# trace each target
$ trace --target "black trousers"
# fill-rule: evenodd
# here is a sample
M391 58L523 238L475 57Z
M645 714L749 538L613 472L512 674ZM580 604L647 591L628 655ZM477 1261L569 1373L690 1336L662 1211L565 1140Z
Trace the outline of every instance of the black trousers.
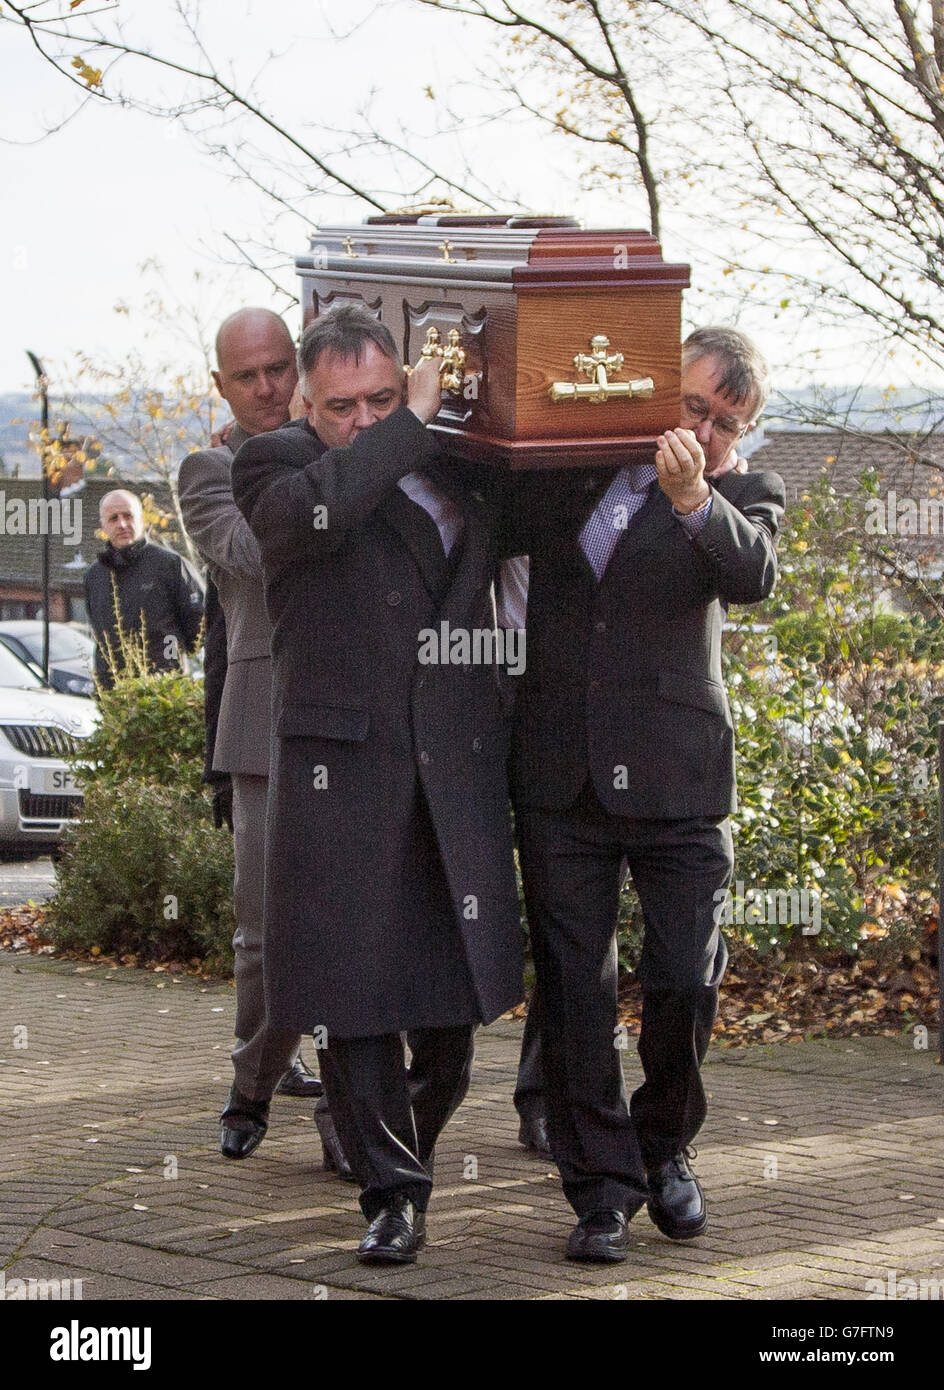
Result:
M547 1116L546 1086L541 1044L539 991L536 984L531 995L523 1033L513 1101L515 1108L522 1120L530 1121ZM620 871L620 887L625 876L625 859ZM617 949L616 938L614 933L612 949L616 957ZM615 958L612 967L618 974L618 958Z
M474 1047L474 1024L450 1028L418 1029L405 1034L411 1053L410 1067L406 1066L401 1034L328 1040L328 1047L320 1052L322 1080L341 1144L362 1189L360 1203L369 1222L398 1194L409 1198L421 1212L426 1210L432 1183L433 1155L438 1136L468 1091Z
M600 805L589 781L573 805L557 812L518 806L516 816L520 858L537 979L537 1019L546 1092L549 1137L566 1196L579 1215L604 1207L634 1212L646 1197L646 1172L689 1144L703 1122L707 1106L699 1070L710 1040L727 953L715 919L734 866L730 830L726 819L638 820L612 815ZM627 1108L620 1063L615 932L624 856L641 901L646 931L638 975L644 990L639 1055L646 1078Z

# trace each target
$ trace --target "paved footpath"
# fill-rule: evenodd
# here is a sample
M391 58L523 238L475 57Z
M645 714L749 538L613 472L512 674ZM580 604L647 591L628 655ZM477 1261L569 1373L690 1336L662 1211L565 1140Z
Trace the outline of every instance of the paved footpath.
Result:
M268 1136L255 1156L239 1164L223 1160L217 1149L217 1113L229 1086L234 990L148 972L0 954L0 1261L4 1279L81 1279L83 1298L146 1300L238 1299L587 1300L618 1298L672 1300L862 1299L893 1279L893 1298L914 1279L919 1297L944 1298L944 1132L941 1119L942 1072L934 1049L916 1050L911 1036L713 1050L705 1073L712 1109L700 1139L697 1170L709 1194L711 1226L704 1238L681 1245L664 1240L642 1211L633 1223L630 1259L618 1267L576 1267L562 1258L571 1221L554 1168L519 1148L511 1096L522 1025L503 1021L480 1033L471 1093L442 1138L426 1250L414 1267L372 1270L358 1265L352 1252L364 1228L353 1189L323 1172L309 1102L277 1097ZM629 1086L640 1077L635 1052L624 1053Z
M54 867L49 857L36 859L31 857L23 860L0 860L0 907L17 907L29 901L42 904L54 893L56 885L56 876Z

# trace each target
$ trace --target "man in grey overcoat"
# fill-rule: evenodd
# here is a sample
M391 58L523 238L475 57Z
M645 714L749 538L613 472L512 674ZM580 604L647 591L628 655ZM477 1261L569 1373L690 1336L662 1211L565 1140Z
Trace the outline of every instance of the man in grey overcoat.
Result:
M437 362L423 361L406 383L392 337L366 310L347 305L308 326L298 357L308 424L249 440L232 466L234 495L260 544L273 637L273 757L269 806L265 924L265 979L269 1022L288 1031L314 1031L323 1044L322 1073L338 1133L362 1189L361 1205L370 1227L357 1252L363 1262L410 1263L423 1243L435 1142L468 1087L474 1026L494 1019L522 998L521 933L512 852L504 742L495 668L463 653L461 636L491 627L490 583L495 561L495 518L483 496L457 487L426 424L440 408ZM430 634L459 634L430 661ZM407 1036L413 1060L405 1067L401 1033Z
M225 1157L240 1160L253 1152L266 1132L270 1099L276 1087L290 1094L320 1094L320 1083L305 1073L298 1058L299 1032L270 1027L265 1018L262 949L265 823L269 764L271 680L269 654L270 626L265 609L259 548L232 496L231 468L234 453L247 439L288 424L297 374L294 345L282 318L267 309L247 308L228 316L217 333L215 384L232 410L235 423L224 444L189 455L180 468L179 493L185 524L217 587L226 624L226 671L212 755L213 770L232 775L235 866L234 899L236 922L234 946L237 1005L233 1087L221 1118L220 1148ZM316 1112L328 1166L343 1167L327 1114Z

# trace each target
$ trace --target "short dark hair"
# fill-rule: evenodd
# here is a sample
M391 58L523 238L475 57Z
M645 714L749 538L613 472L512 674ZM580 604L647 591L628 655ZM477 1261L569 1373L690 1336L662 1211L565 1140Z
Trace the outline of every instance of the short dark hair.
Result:
M300 377L305 378L325 352L359 363L367 343L372 343L384 354L402 366L393 337L388 329L367 308L354 304L346 304L333 309L310 323L304 331L298 351L298 368Z
M754 342L740 330L724 326L709 326L693 331L682 344L682 365L683 369L706 357L716 358L722 375L717 389L738 403L748 402L754 419L761 413L771 389L767 363Z

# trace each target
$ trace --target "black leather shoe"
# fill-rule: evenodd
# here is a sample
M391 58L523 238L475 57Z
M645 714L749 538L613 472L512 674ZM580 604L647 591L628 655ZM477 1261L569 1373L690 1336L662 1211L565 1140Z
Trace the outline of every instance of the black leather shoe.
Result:
M425 1213L417 1211L409 1199L400 1198L383 1208L370 1224L367 1233L357 1249L356 1256L361 1263L393 1264L415 1263L419 1251L425 1243Z
M314 1119L322 1144L324 1170L336 1173L344 1181L353 1182L357 1181L344 1152L332 1118L329 1112L315 1110Z
M569 1237L566 1254L569 1260L599 1263L617 1263L625 1260L628 1248L628 1222L623 1212L614 1209L593 1211L584 1216Z
M648 1172L650 1198L646 1206L651 1219L661 1232L669 1238L680 1240L690 1239L701 1235L707 1228L707 1214L704 1194L690 1166L685 1153L680 1153Z
M296 1057L292 1066L284 1075L276 1088L276 1094L308 1099L320 1098L324 1093L323 1082L311 1073L300 1057Z
M518 1142L529 1150L533 1151L542 1157L552 1157L547 1128L546 1119L542 1114L529 1119L522 1117L519 1128Z
M242 1159L249 1156L258 1147L266 1133L269 1105L267 1101L257 1102L241 1094L234 1084L226 1107L220 1119L220 1149L223 1156L232 1159Z

